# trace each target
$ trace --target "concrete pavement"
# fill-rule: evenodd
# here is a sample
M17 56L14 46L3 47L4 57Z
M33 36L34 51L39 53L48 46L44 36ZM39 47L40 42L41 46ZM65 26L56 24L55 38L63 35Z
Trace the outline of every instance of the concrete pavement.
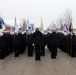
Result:
M65 53L59 50L58 51L57 59L51 59L51 55L49 51L49 50L46 49L46 53L44 57L42 55L41 60L42 61L35 61L35 56L31 57L29 57L27 56L27 52L26 52L18 57L14 57L14 53L11 54L3 60L0 60L0 75L76 75L76 58L72 58Z

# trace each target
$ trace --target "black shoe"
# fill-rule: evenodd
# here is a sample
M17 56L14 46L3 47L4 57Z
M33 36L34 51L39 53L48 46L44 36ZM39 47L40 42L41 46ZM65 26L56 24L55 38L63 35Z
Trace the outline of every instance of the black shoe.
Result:
M58 59L55 57L51 57L51 59Z
M35 59L35 61L41 61L41 59Z
M34 60L38 61L42 61L41 60L40 58L38 58Z
M15 55L15 57L19 57L19 55Z
M34 56L32 54L28 54L28 57Z
M4 59L4 57L1 57L0 59Z
M74 57L76 56L72 56L70 57Z

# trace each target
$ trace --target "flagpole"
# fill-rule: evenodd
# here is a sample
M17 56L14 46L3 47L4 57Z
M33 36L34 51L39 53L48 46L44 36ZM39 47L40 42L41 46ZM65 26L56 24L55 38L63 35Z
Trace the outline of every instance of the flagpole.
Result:
M72 16L71 19L69 29L70 34L69 38L70 40L69 51L69 55L72 56L72 35L73 31L72 26L73 28L72 23Z
M43 26L43 22L41 17L41 23L40 30L43 31L44 30Z

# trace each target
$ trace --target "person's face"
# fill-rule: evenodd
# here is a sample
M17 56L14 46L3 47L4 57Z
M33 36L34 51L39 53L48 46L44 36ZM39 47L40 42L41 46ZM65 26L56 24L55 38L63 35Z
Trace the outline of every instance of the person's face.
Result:
M36 28L36 31L39 31L39 28Z
M18 33L16 33L14 34L18 35Z

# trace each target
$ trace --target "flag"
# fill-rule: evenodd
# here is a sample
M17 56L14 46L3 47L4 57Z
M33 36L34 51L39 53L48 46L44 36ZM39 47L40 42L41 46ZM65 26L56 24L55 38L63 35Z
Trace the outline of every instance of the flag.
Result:
M18 27L16 19L16 16L14 21L15 31L18 31Z
M27 19L27 29L28 31L32 31L32 27L29 22L29 19Z
M2 18L0 18L0 32L3 32L5 29L5 25L4 27L5 24Z
M43 31L44 30L43 26L43 22L41 17L41 23L40 30Z
M69 28L67 24L64 24L63 31L65 32L69 32Z
M4 22L2 18L0 18L0 29L2 29L2 25L4 25Z

